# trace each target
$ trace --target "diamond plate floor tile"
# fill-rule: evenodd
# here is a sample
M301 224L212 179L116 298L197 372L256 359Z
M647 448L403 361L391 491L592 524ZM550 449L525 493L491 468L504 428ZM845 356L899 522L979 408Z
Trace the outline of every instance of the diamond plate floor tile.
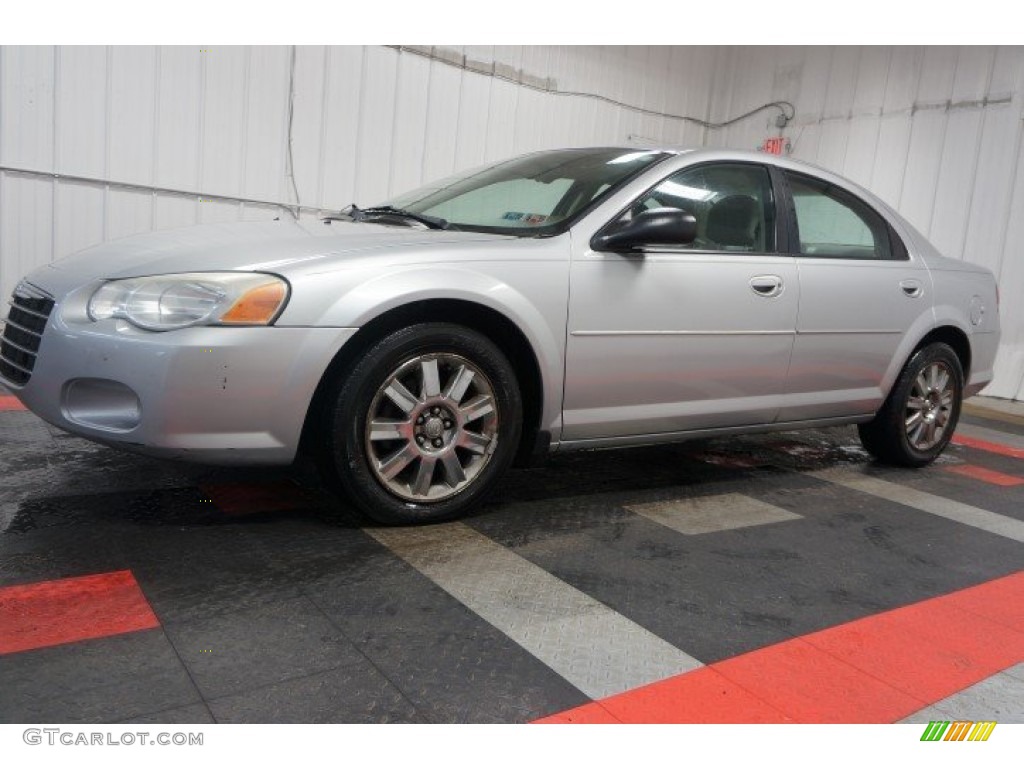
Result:
M375 529L369 532L377 539L592 698L600 698L702 666L699 661L569 585L461 523L413 529Z

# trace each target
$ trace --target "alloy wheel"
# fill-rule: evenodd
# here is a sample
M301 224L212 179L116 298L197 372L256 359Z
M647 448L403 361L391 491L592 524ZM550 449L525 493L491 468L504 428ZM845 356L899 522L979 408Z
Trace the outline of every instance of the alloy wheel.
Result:
M448 353L429 353L406 360L386 377L377 389L366 417L365 442L370 469L378 482L388 491L401 499L418 503L443 501L463 491L472 484L489 462L496 448L499 423L498 407L492 383L480 368L462 356Z
M954 378L948 366L942 362L932 362L922 369L915 378L905 408L905 430L910 445L918 451L928 451L942 440L950 421L954 404Z

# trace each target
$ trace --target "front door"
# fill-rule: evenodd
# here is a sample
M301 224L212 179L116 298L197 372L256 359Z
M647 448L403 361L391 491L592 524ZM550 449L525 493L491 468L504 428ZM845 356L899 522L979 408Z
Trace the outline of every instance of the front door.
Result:
M697 218L697 239L688 245L647 247L639 254L596 252L586 243L575 243L571 271L562 440L569 441L665 434L693 430L772 423L783 400L800 294L794 257L780 254L774 190L768 171L760 164L723 162L689 167L666 179L641 197L618 218L628 218L646 209L669 206L686 210Z

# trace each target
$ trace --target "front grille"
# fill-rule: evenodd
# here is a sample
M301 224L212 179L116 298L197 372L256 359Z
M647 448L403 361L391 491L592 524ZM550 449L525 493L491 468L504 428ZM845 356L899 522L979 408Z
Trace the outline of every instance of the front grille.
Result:
M54 306L53 298L29 283L22 282L15 290L12 298L9 302L10 308L0 345L0 375L17 385L23 385L29 381L33 370L45 327Z

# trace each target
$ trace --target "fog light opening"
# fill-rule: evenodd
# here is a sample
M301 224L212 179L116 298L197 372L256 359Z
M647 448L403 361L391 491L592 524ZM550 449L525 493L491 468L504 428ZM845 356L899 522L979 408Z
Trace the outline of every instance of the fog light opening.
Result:
M119 382L103 379L82 378L71 380L65 384L62 394L62 410L65 417L71 422L96 429L117 432L127 432L137 427L141 420L141 404L137 394L129 387Z

